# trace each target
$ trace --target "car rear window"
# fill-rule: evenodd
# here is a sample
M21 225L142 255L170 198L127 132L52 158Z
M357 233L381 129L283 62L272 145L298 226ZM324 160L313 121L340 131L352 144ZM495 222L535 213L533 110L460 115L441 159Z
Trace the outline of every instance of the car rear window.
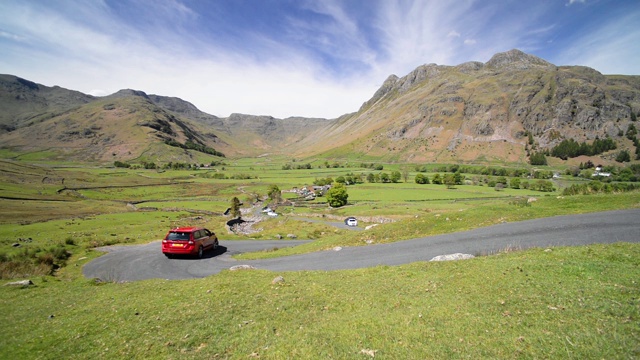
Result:
M190 238L190 233L186 232L170 232L167 236L167 240L189 240Z

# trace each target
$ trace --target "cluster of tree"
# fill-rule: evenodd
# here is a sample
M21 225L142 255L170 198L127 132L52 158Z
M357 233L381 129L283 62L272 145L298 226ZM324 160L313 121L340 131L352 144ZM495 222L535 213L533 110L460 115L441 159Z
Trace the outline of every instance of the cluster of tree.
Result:
M360 174L357 175L352 173L350 173L344 176L338 176L335 180L335 182L347 185L361 184L364 183L364 175Z
M627 139L633 141L633 145L634 147L635 145L636 149L635 156L636 154L636 160L640 160L640 140L638 140L638 129L636 129L635 125L631 124L627 130Z
M314 179L313 184L317 186L321 186L330 185L334 183L334 179L332 177L329 177L325 178L318 178Z
M575 184L568 187L563 190L562 195L581 195L601 193L619 193L632 191L636 190L640 190L640 185L631 183L603 183L599 181L589 181L591 182L580 184Z
M379 173L368 173L366 178L368 183L397 183L402 179L402 174L398 171L394 171L389 174L385 172Z
M455 164L453 165L433 166L432 170L433 172L454 173L458 172L466 174L472 174L492 176L499 176L520 177L528 175L532 172L528 169L522 168L506 168L502 167L480 166L459 165ZM427 165L416 165L415 171L423 173L428 171L427 169Z
M579 143L572 139L566 139L551 149L550 155L565 160L583 155L591 156L600 154L610 150L613 150L617 148L615 141L608 137L604 139L595 139L592 144L588 144L585 142Z
M184 149L192 150L212 155L221 157L225 157L224 153L219 152L212 148L208 147L204 145L195 143L189 140L186 141L185 144L180 143L172 139L167 139L164 143L170 146L177 147Z
M290 163L288 163L282 166L282 170L303 169L312 169L312 165L310 163L302 164L294 166Z
M626 150L621 150L616 156L615 160L618 162L629 162L631 161L631 157L628 151Z
M325 161L324 164L325 168L341 168L345 166L337 162L335 162L331 164L327 161Z
M632 164L626 167L618 167L610 165L602 167L602 172L610 174L610 176L599 176L596 178L600 181L605 182L619 181L624 182L636 182L640 181L640 164ZM564 171L565 175L576 177L580 177L589 179L593 179L595 172L590 169L594 166L590 161L584 164L581 164L579 168L575 167L569 168Z
M361 163L360 166L362 168L377 170L377 171L381 171L385 168L384 167L382 164L368 163Z
M118 168L130 168L131 166L132 165L124 162L119 161L115 161L114 164L115 167Z
M530 164L536 166L542 166L547 165L547 160L545 154L542 152L535 152L530 155L529 160Z

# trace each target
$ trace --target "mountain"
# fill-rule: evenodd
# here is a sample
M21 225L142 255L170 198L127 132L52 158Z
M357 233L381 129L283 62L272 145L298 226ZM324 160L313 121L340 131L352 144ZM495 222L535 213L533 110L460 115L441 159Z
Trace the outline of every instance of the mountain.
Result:
M372 98L364 103L357 113L348 115L307 137L295 151L308 155L321 151L327 156L340 157L343 153L353 156L382 158L390 161L435 162L467 161L472 162L526 162L529 153L550 148L568 138L581 142L610 136L623 148L633 149L632 143L624 136L640 111L640 76L603 75L592 69L580 66L556 66L544 60L517 50L494 55L487 63L469 62L455 66L423 65L401 78L394 75L389 76Z
M309 130L324 124L328 120L300 118L276 119L272 117L235 114L223 119L203 112L190 103L179 98L150 95L138 90L125 89L104 97L95 97L56 87L52 88L10 75L0 75L0 114L0 145L19 153L39 153L38 157L59 160L110 162L116 161L131 162L208 162L217 155L244 156L253 156L273 151L280 152L292 142L299 141Z
M584 66L557 66L535 56L516 50L495 54L487 63L469 62L453 66L425 64L401 78L392 74L358 111L335 119L289 118L235 114L221 118L202 112L192 104L179 98L151 95L135 90L122 90L106 97L95 97L57 87L48 87L9 75L0 75L0 145L16 152L41 152L41 156L86 161L201 161L222 154L232 157L283 154L294 157L321 156L329 158L374 159L386 161L435 162L527 162L530 153L552 148L564 139L589 142L597 138L611 137L623 149L635 151L633 143L625 136L640 112L640 76L605 75ZM599 158L605 162L615 155L608 153Z
M69 90L57 86L48 87L14 76L0 74L0 133L11 131L18 127L39 122L71 109L76 108L93 101L94 97L80 92Z

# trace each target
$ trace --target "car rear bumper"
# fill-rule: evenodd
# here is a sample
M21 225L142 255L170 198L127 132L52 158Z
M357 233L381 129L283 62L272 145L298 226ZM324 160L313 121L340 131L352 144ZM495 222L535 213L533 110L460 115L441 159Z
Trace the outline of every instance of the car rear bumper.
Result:
M192 246L190 247L186 247L182 248L178 247L166 246L162 245L162 252L165 254L197 254L198 252L197 248Z

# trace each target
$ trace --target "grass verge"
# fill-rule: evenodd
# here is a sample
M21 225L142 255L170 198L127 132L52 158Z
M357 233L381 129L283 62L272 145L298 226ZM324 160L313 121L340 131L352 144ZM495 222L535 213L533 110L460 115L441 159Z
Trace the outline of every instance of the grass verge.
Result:
M131 283L96 283L82 279L67 281L47 277L33 280L37 285L27 288L0 287L0 300L6 309L0 322L0 358L13 358L212 359L218 358L235 359L258 358L264 359L321 358L360 359L374 357L384 359L473 358L636 358L640 355L638 318L640 310L640 244L620 244L526 250L455 262L422 262L394 267L380 267L350 271L310 272L227 271L215 276L189 281L150 280ZM272 278L283 275L285 282L272 284Z

